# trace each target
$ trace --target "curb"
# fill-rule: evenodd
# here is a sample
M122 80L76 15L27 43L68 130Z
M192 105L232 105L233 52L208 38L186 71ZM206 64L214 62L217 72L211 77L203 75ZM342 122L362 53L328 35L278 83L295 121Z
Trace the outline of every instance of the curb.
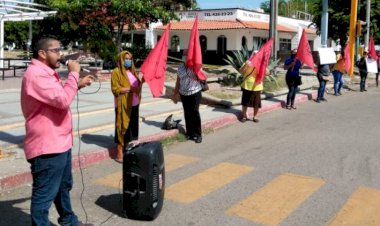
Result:
M105 160L114 159L116 155L116 152L114 148L105 148L86 153L73 156L72 162L72 166L73 170L93 165ZM32 177L30 171L26 172L22 172L8 177L0 178L0 193L11 190L12 189L32 182ZM215 131L229 125L239 122L239 117L238 113L234 114L229 114L225 116L219 117L202 123L202 129L205 130ZM153 135L142 137L137 141L144 142L157 141L176 136L179 132L179 130L169 130ZM282 109L285 104L283 100L279 102L276 102L263 106L260 110L259 114L267 113L278 109ZM316 97L317 93L318 92L314 91L309 94L298 93L296 97L296 103L300 103L305 102L312 99ZM253 112L249 110L249 117L253 117Z

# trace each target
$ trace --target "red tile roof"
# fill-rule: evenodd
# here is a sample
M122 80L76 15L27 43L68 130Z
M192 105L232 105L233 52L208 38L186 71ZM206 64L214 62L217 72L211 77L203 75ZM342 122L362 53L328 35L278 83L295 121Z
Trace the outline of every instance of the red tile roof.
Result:
M206 20L202 21L199 21L198 26L198 30L212 30L235 29L244 29L244 28L264 30L269 30L269 23L264 22L252 21L229 20ZM178 21L172 22L171 26L171 30L191 30L193 25L193 21ZM277 25L277 30L281 32L298 32L294 29L290 28L283 25ZM156 29L162 30L166 29L166 25L162 25L157 27ZM311 34L315 34L315 31L306 28L306 32Z

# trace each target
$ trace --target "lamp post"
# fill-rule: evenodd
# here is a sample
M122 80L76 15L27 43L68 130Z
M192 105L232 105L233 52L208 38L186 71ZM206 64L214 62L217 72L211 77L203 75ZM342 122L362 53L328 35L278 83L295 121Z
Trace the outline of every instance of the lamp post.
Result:
M271 57L272 59L276 59L277 57L277 50L276 46L277 34L277 26L278 8L278 4L277 0L271 0L270 3L270 25L269 34L269 38L273 38L273 45Z
M327 46L328 28L328 0L323 0L322 5L322 9L321 26L321 46L322 48L326 48Z
M365 39L365 48L367 48L368 47L370 31L370 18L371 4L371 0L367 0L366 18L366 24L367 28Z

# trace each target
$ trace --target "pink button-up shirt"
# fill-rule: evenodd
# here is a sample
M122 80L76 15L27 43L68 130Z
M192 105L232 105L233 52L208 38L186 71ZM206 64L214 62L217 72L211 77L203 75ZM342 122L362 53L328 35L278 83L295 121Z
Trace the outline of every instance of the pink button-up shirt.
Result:
M79 78L79 74L75 72L69 73L67 81L63 84L56 71L36 59L32 59L30 66L26 69L22 83L21 92L21 106L24 117L26 121L25 123L26 133L24 141L24 150L27 160L45 154L62 153L68 151L73 146L72 123L72 118L70 109L70 105L73 101L77 92L78 88L77 82Z

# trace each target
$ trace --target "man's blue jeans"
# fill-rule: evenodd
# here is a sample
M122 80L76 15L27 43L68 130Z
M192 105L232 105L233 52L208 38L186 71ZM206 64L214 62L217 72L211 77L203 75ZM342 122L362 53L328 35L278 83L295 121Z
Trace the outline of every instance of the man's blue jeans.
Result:
M334 94L340 94L340 91L343 85L343 76L342 72L338 71L339 70L335 70L331 73L333 73L334 79Z
M71 149L66 152L58 154L52 154L39 156L29 160L33 179L33 183L31 203L31 217L33 226L51 226L48 216L50 207L53 201L60 216L58 220L60 225L71 226L78 224L78 219L72 210L69 193L73 185L71 159L72 161Z
M318 91L318 95L317 99L320 100L324 99L325 88L326 86L326 81L322 79L319 80L320 85Z

